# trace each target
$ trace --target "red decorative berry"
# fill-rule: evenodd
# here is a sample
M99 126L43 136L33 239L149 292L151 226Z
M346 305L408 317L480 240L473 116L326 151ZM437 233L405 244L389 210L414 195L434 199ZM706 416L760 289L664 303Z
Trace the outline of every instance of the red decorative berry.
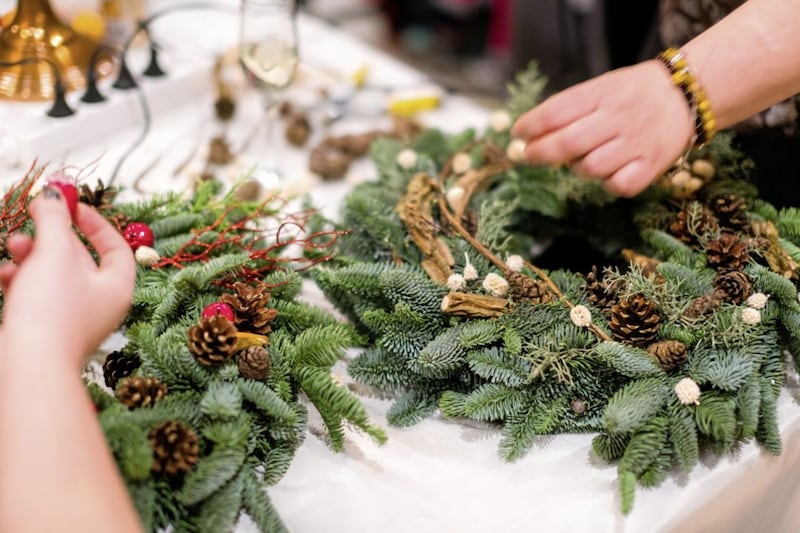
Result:
M230 305L220 301L209 304L202 310L202 317L207 318L211 318L217 315L221 315L233 323L235 317L233 309Z
M73 182L69 181L71 178L62 172L56 172L49 177L46 182L46 186L59 189L66 201L72 220L76 217L78 208L79 194L77 189Z
M127 225L123 231L123 236L131 248L135 251L142 246L147 246L151 247L154 243L154 236L152 231L147 224L139 222L135 222Z

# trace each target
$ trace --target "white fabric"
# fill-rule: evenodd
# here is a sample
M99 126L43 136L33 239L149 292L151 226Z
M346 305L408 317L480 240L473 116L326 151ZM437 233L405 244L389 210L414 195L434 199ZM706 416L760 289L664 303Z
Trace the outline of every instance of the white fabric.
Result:
M800 389L794 381L779 399L780 429L788 443L783 457L767 457L751 442L725 458L707 457L689 476L675 475L655 490L637 489L635 508L629 517L620 516L615 466L602 463L591 454L591 435L565 435L540 439L527 456L510 465L498 457L499 432L493 428L434 417L408 429L388 429L389 441L382 447L356 431L348 430L347 452L335 455L316 436L308 435L284 479L270 490L274 503L292 532L465 532L506 531L583 533L588 532L794 531L800 529L800 519L787 514L798 485L800 465ZM210 122L212 101L207 76L214 54L236 44L235 17L198 11L159 22L154 32L164 47L164 66L171 74L166 80L142 80L148 94L164 97L170 105L160 104L152 133L123 169L121 180L128 183L160 157L142 184L146 191L187 187L187 176L172 177L172 169L201 142L206 142L219 126ZM0 125L17 124L28 136L17 140L57 165L62 161L82 168L100 157L93 176L106 177L121 152L136 137L137 110L133 96L111 91L107 108L128 115L126 127L99 119L109 111L80 106L78 115L64 122L42 121L40 106L0 103ZM402 88L427 83L425 77L374 49L365 46L318 21L304 17L301 26L301 52L307 64L349 73L365 62L371 66L370 81ZM375 171L367 161L356 164L347 180L324 184L307 177L305 152L286 148L286 165L294 179L293 186L311 187L312 197L327 215L335 216L341 201L353 183L374 177ZM455 132L468 126L485 127L489 113L463 98L448 95L442 109L424 115L425 122ZM259 115L257 100L251 99L229 132L232 144L237 145ZM362 398L373 420L383 426L390 401L366 397ZM358 119L337 124L333 132L364 130L386 121ZM304 296L311 302L326 306L319 292L307 284ZM20 178L22 169L0 171L6 183ZM239 524L238 531L255 531L246 517ZM336 373L346 375L344 363L336 366ZM191 79L199 83L185 94ZM321 427L319 420L312 420L312 429ZM254 162L242 161L239 170Z

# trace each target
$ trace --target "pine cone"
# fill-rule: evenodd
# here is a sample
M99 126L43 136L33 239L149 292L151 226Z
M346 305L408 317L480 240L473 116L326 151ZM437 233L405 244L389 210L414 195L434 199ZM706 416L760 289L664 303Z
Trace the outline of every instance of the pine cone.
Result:
M552 294L546 284L539 280L535 280L521 273L508 270L503 273L509 284L511 296L518 302L528 302L536 304L550 303L553 299Z
M0 259L3 260L10 258L6 246L8 235L6 232L0 232Z
M693 212L690 210L684 209L677 213L675 220L670 224L669 233L682 242L690 246L695 246L699 245L698 236L706 234L715 231L719 228L718 222L713 212L704 206L701 210Z
M138 355L134 354L127 354L121 351L115 351L108 354L103 365L103 369L104 381L109 388L115 389L118 382L122 379L130 376L134 371L140 367L141 361Z
M222 121L227 122L234 116L236 109L236 102L228 95L221 95L216 100L214 104L216 116Z
M112 207L113 201L118 191L115 187L107 187L98 179L94 190L85 184L81 184L79 190L79 201L95 208L100 211L108 210Z
M232 162L235 156L231 150L230 145L223 137L215 137L210 140L208 159L210 163L218 165L226 165Z
M205 367L223 363L233 356L237 340L237 329L229 320L220 314L209 318L201 318L199 324L188 329L189 347L198 362Z
M156 378L152 377L129 377L123 379L116 391L116 395L119 400L131 410L141 407L150 407L167 394L167 387Z
M716 308L720 306L723 300L716 290L714 292L695 298L684 312L683 315L687 318L692 319L696 319L713 312Z
M709 242L706 248L707 263L711 267L723 272L733 270L738 270L746 264L749 259L749 254L747 244L735 235L730 233L723 233L719 239Z
M197 434L191 429L175 421L167 421L153 429L149 434L149 440L153 453L153 460L152 471L156 473L162 473L173 476L189 472L198 461L199 457L199 440Z
M750 278L743 272L739 270L733 270L733 271L718 273L714 280L714 285L719 297L723 300L737 305L741 303L752 294L752 286Z
M270 322L277 316L277 310L266 307L270 298L270 294L264 283L253 286L239 282L234 285L237 294L225 294L221 297L221 301L230 305L235 310L235 325L240 330L258 334L267 335L271 330Z
M312 150L309 157L309 168L313 173L317 174L324 180L335 180L343 177L349 169L351 161L351 157L344 151L323 141L323 142Z
M285 129L285 136L289 144L296 147L303 147L307 142L311 134L311 125L309 121L308 116L303 113L296 113L298 114L293 114L288 117Z
M669 371L682 365L687 359L687 349L685 344L676 340L667 340L656 342L648 346L647 350L658 362L665 371Z
M656 337L661 320L654 303L641 294L635 294L611 307L609 326L616 338L634 345L643 345L651 341Z
M591 271L585 275L586 283L584 289L591 304L604 312L608 312L613 304L617 302L617 284L610 283L606 278L605 274L599 274L597 267L593 265Z
M720 223L724 228L737 232L743 232L749 225L746 202L745 198L735 194L734 193L716 195L709 200L709 205L719 219Z
M266 380L270 373L271 369L271 360L269 352L266 347L260 346L253 346L239 352L237 356L237 362L240 375L245 378L261 381Z

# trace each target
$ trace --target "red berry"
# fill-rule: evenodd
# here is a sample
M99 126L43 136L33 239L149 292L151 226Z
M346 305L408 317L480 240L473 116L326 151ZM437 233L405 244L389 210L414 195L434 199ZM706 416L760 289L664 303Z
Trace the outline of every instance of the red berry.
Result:
M131 248L135 251L142 246L147 246L151 247L154 243L154 236L152 231L147 224L139 222L135 222L127 225L123 231L123 236Z
M58 188L64 197L68 207L71 216L73 220L76 218L78 206L79 196L78 190L70 180L71 178L67 175L61 172L56 172L49 177L46 182L46 186Z
M230 305L223 302L213 302L205 307L202 312L202 317L207 318L211 318L217 315L221 315L233 323L235 317L233 309Z

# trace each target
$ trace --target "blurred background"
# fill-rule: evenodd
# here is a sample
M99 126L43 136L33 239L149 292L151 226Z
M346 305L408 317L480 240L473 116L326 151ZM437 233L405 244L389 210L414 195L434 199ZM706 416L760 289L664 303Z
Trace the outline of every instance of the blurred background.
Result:
M442 86L491 102L504 98L505 82L518 70L534 59L550 80L549 91L555 91L610 69L631 64L654 55L660 50L656 22L659 0L304 0L305 8L386 50L430 74Z

